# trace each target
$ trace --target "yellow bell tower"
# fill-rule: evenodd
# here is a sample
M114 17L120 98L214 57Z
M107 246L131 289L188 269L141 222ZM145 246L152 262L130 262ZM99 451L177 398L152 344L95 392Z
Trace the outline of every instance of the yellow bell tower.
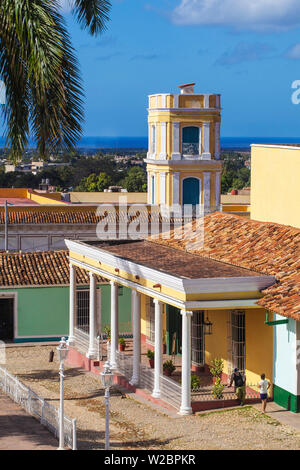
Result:
M221 111L219 94L194 94L194 82L179 86L180 94L157 94L149 96L148 122L149 126L148 135L147 171L148 177L148 204L164 206L170 208L187 204L202 206L205 213L219 208L222 164L220 160L220 131Z

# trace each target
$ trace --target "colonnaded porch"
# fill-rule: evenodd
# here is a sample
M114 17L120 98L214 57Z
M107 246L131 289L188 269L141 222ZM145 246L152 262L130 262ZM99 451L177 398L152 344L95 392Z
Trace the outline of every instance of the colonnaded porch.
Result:
M109 360L114 370L122 374L130 385L150 391L153 398L163 400L179 410L180 414L190 414L193 410L215 408L234 404L236 397L234 389L225 387L222 399L216 400L212 394L213 381L211 376L205 368L195 370L195 355L201 355L201 346L204 342L202 336L201 325L196 323L198 330L197 345L195 345L195 333L192 329L192 317L196 318L198 312L187 310L180 310L181 322L181 355L163 354L163 326L162 322L164 303L156 298L150 298L153 305L152 334L152 345L155 355L154 369L150 368L146 354L149 345L142 341L141 328L141 294L135 289L131 290L132 328L132 335L128 334L128 329L122 336L126 336L126 352L120 352L118 343L120 332L122 335L122 313L119 315L119 284L111 280L110 344L108 351L107 344L107 339L105 335L99 335L96 286L96 274L90 271L89 317L83 329L78 322L78 315L76 289L76 275L75 266L70 263L70 320L69 343L89 359L100 361ZM171 378L163 375L163 362L172 359L175 364L176 369ZM191 374L199 376L201 381L197 390L191 390ZM237 365L242 366L243 346L241 341L237 346ZM259 394L248 386L246 399L257 400Z

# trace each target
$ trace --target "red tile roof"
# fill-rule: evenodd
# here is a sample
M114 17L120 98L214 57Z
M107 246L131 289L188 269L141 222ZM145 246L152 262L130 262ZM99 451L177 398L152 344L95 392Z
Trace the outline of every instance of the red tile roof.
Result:
M264 291L265 296L258 301L259 305L275 313L300 320L300 229L273 223L258 222L234 215L217 212L204 217L204 242L203 247L195 223L185 227L186 237L181 239L176 238L176 233L179 229L170 232L170 239L151 240L152 242L165 244L172 247L200 254L213 259L269 275L274 275L278 282Z
M65 210L48 210L50 211L36 210L33 211L29 210L8 211L8 220L9 224L79 224L97 224L101 217L97 217L95 211ZM5 224L5 216L4 212L0 212L0 224Z
M109 222L113 223L116 222L118 223L126 214L119 216L118 211L114 212L114 208L108 208L103 215L97 215L96 212L97 207L87 210L82 210L75 208L66 208L63 206L60 208L50 209L46 211L42 208L31 210L26 210L22 209L18 210L8 210L8 223L13 225L16 224L90 224L96 224L104 218ZM153 216L150 212L145 213L145 210L139 213L137 209L137 215L128 215L128 219L132 221L138 216L141 221L150 222L151 216L157 222L162 222L162 217L160 213L154 213ZM5 214L3 210L0 213L0 225L5 223Z
M46 286L69 285L69 260L68 251L62 251L29 252L23 253L0 253L0 287L35 286ZM89 276L88 272L76 267L76 282L80 285L89 285ZM105 279L98 277L98 283L107 283Z

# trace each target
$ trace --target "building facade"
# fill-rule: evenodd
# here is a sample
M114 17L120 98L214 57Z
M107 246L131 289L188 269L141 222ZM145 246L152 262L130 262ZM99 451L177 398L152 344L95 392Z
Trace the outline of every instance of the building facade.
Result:
M149 141L147 157L148 189L148 203L167 207L176 211L176 207L185 205L202 206L207 213L220 205L220 181L222 166L220 159L220 131L221 113L220 94L195 94L194 89L194 84L181 85L179 94L157 94L149 96L148 121L149 127L148 131Z
M0 274L0 340L12 342L57 341L63 336L68 336L69 324L69 302L70 296L69 281L69 260L67 251L49 251L36 253L1 253L0 258L1 265ZM90 278L84 271L77 269L76 277L75 309L79 333L83 336L89 330ZM110 304L111 298L109 281L100 277L95 278L96 286L95 300L97 308L96 330L95 331L96 337L104 332L105 328L110 327ZM122 321L120 321L120 334L131 335L131 298L130 291L125 288L118 291L118 296L120 300L120 312L122 309Z

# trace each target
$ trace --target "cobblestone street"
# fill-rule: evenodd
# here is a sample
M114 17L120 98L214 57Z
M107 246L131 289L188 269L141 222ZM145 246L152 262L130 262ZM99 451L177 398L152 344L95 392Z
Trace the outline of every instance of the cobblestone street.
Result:
M111 449L118 449L211 449L300 449L300 433L288 425L280 424L275 418L261 415L259 410L249 406L242 408L183 417L175 414L172 418L148 404L139 402L132 398L126 398L117 390L113 390L111 400ZM105 420L104 393L98 378L79 369L66 368L65 391L65 412L71 418L77 418L78 430L78 449L104 449ZM18 376L20 380L55 406L58 406L59 389L57 356L52 364L48 362L50 349L56 350L51 346L11 347L7 349L7 367L10 372Z

